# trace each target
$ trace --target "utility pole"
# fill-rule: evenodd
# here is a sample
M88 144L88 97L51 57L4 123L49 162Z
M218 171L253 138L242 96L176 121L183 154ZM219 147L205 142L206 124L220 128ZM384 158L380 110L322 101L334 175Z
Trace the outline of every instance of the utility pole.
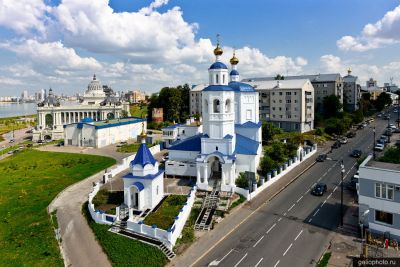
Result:
M341 202L340 219L340 226L343 227L343 214L344 216L343 207L343 184L344 174L345 172L343 160L341 160Z
M376 132L375 125L373 129L374 141L373 154L373 158L375 161L376 157L375 147L376 145Z

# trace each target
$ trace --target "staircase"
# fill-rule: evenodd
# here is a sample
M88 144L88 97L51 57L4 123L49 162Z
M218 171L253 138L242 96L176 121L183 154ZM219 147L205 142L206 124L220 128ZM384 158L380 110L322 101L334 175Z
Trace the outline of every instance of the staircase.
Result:
M213 216L217 207L219 199L219 191L214 190L209 194L207 194L203 202L201 211L197 219L196 218L196 223L194 227L195 230L199 230L206 231L210 230L212 219Z
M161 251L166 255L169 260L170 260L176 256L176 254L162 243L162 244L158 246Z

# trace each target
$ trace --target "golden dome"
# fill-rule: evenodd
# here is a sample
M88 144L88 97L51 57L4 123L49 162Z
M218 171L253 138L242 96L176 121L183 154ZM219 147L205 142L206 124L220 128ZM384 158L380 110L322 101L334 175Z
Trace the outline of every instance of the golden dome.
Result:
M348 73L348 75L350 75L352 71L351 67L349 67L347 71Z
M214 50L214 55L217 56L221 56L223 54L223 50L222 49L219 45L218 43L217 46Z
M231 65L237 65L239 62L238 58L235 56L235 52L234 51L233 56L230 60Z

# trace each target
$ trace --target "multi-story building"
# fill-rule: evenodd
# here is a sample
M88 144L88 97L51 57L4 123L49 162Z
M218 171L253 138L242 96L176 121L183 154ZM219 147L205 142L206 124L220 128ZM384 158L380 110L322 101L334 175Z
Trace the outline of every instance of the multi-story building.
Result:
M371 232L380 233L378 234L390 233L390 238L400 239L400 164L396 164L376 161L372 159L370 154L359 167L359 211L360 223L369 228Z
M190 114L193 115L197 114L202 115L202 101L201 103L202 97L202 90L208 86L205 84L200 84L192 87L192 88L190 91L190 97L189 95L190 101Z
M309 79L314 88L315 95L314 104L315 111L319 112L323 112L323 99L330 95L334 95L338 96L340 103L344 104L343 103L343 79L339 73L335 73L331 74L321 74L311 75L289 76L285 76L284 81L290 80ZM276 77L263 77L261 78L252 78L244 79L243 82L247 82L274 81Z
M130 91L124 96L128 99L130 103L137 104L145 101L145 93L144 93L140 91L136 90L134 91Z
M343 90L344 96L343 105L345 105L347 110L352 111L354 111L358 109L358 104L361 97L361 95L360 91L361 87L357 82L358 77L356 76L351 75L352 70L349 67L348 71L348 75L344 76L343 79Z
M259 94L259 109L260 119L270 121L275 124L274 125L287 131L292 131L305 132L313 130L314 126L314 89L311 83L308 79L293 79L289 80L273 80L255 81L247 82L254 87Z

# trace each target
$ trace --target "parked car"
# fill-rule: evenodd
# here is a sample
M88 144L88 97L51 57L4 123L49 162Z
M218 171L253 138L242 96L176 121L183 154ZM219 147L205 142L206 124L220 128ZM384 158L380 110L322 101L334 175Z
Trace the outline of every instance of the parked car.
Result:
M57 146L59 147L64 146L64 141L62 141L58 143Z
M382 139L377 139L376 143L378 144L382 144L385 145L385 141Z
M332 144L331 148L334 149L341 147L341 145L340 141L336 140L338 141L335 141L333 145Z
M320 154L316 159L317 162L324 162L327 158L327 154Z
M358 130L359 128L359 130L364 128L363 124L359 124L357 127Z
M14 139L12 139L8 142L10 143L14 143Z
M356 149L352 151L351 156L357 158L361 157L362 153L362 151L358 149Z
M387 143L389 139L388 140L388 136L384 135L381 135L380 139L384 141L386 143Z
M339 140L341 144L345 144L349 142L348 141L347 137L341 137L343 138L339 138L341 139Z
M352 138L356 136L356 132L350 131L352 132L347 133L346 136L348 138Z
M395 133L400 133L400 128L395 128L397 129L393 129L392 132Z
M384 149L384 144L380 143L377 143L374 148L375 151L383 151Z
M390 115L385 115L384 118L386 120L390 120Z
M387 128L389 128L393 129L398 128L393 124L389 124Z
M357 183L359 183L353 180L350 180L346 186L347 189L351 191L355 191L353 192L357 191Z
M392 136L393 134L392 135L392 130L391 129L387 129L386 131L385 129L384 135L387 136Z
M126 143L128 142L124 141L119 143L115 146L117 147L121 147L128 144Z
M33 147L33 144L30 143L25 146L27 147Z
M37 143L39 144L43 144L44 143L43 140L38 140Z
M319 196L323 196L323 195L327 190L327 185L323 183L319 183L315 185L311 192L314 195Z

